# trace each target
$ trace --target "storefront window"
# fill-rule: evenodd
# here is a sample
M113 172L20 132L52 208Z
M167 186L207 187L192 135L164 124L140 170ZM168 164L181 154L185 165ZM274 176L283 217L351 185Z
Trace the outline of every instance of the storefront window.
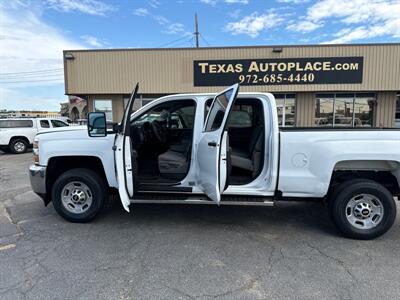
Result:
M373 107L375 100L375 95L367 93L338 93L336 94L317 94L316 98L315 117L315 126L344 127L371 127L373 118L372 119Z
M333 126L333 114L334 94L320 94L322 95L317 95L316 104L315 125L316 126Z
M334 127L348 127L359 126L362 124L354 119L353 120L354 108L354 94L337 94L334 103Z
M94 111L99 112L97 111L103 112L105 113L107 122L108 121L113 121L112 104L112 100L94 100Z
M135 99L133 110L135 111L141 107L142 107L151 102L155 99L151 98L144 98L140 97L140 98ZM123 102L124 100L124 108L126 108L128 102L130 98L131 97L124 97Z
M400 92L397 96L396 109L395 122L395 126L396 128L400 128Z
M295 126L295 94L277 94L273 95L275 96L277 107L279 126L286 127L291 127Z

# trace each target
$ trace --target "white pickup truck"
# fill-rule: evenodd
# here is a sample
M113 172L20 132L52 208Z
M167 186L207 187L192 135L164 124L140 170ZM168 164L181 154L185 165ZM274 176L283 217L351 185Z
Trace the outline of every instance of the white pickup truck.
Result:
M121 123L114 125L111 131L107 128L104 112L89 113L87 129L69 127L62 131L41 133L36 136L34 144L34 163L30 168L30 179L33 190L44 199L46 205L52 200L55 209L64 218L73 222L86 222L94 218L104 207L110 191L118 190L123 207L128 211L137 203L170 203L271 206L277 201L292 200L315 200L326 201L336 227L346 236L361 239L372 239L384 233L394 224L396 213L395 197L400 194L400 130L390 129L341 128L337 130L330 128L279 128L275 100L271 93L238 93L239 86L235 85L218 94L187 94L162 97L148 104L132 114L132 106L137 94L138 85L132 94Z
M55 128L69 126L68 123L58 119L48 118L14 118L12 119L0 119L0 149L7 152L11 152L15 154L25 153L29 146L33 144L33 140L35 136L38 132Z

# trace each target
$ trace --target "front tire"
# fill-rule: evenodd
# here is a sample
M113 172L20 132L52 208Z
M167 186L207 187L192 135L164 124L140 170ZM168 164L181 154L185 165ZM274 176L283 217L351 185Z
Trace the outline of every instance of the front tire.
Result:
M346 182L337 188L338 192L334 194L330 208L333 221L336 226L346 237L363 240L373 239L384 234L390 229L394 222L396 217L396 203L391 193L382 185L374 181L365 179L363 180L358 179Z
M28 148L28 143L23 139L18 138L14 139L10 142L9 147L10 152L14 153L15 154L21 154L26 152Z
M68 221L78 223L83 223L88 222L95 218L103 209L108 199L108 193L105 181L98 174L91 170L82 168L77 168L67 171L59 176L55 182L52 189L52 197L53 205L58 214Z

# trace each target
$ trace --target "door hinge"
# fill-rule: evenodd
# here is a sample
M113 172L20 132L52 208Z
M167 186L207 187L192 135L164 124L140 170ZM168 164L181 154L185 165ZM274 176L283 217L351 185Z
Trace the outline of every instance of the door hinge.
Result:
M113 151L116 151L117 150L117 146L114 145L112 148Z

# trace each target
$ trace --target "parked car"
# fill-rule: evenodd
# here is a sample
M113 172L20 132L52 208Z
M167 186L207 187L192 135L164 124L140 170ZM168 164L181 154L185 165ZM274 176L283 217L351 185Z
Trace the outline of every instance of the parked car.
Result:
M53 128L63 127L68 126L68 123L58 119L48 118L15 118L13 119L0 119L0 150L17 154L23 153L27 151L28 147L32 145L34 137L37 133L46 130Z
M170 203L271 206L277 201L312 200L329 202L329 210L335 225L345 236L361 239L370 239L382 235L393 225L396 215L395 196L400 194L400 130L389 130L358 128L349 129L319 128L279 128L274 95L267 93L248 93L238 94L239 86L234 85L218 94L189 94L166 96L153 101L145 107L131 114L138 87L132 94L121 123L108 130L105 114L101 112L89 113L87 130L72 127L63 131L38 133L34 143L34 164L30 168L30 179L33 190L42 197L46 206L51 200L57 212L65 219L74 222L86 222L92 220L105 206L110 190L117 189L123 206L128 212L136 203Z

